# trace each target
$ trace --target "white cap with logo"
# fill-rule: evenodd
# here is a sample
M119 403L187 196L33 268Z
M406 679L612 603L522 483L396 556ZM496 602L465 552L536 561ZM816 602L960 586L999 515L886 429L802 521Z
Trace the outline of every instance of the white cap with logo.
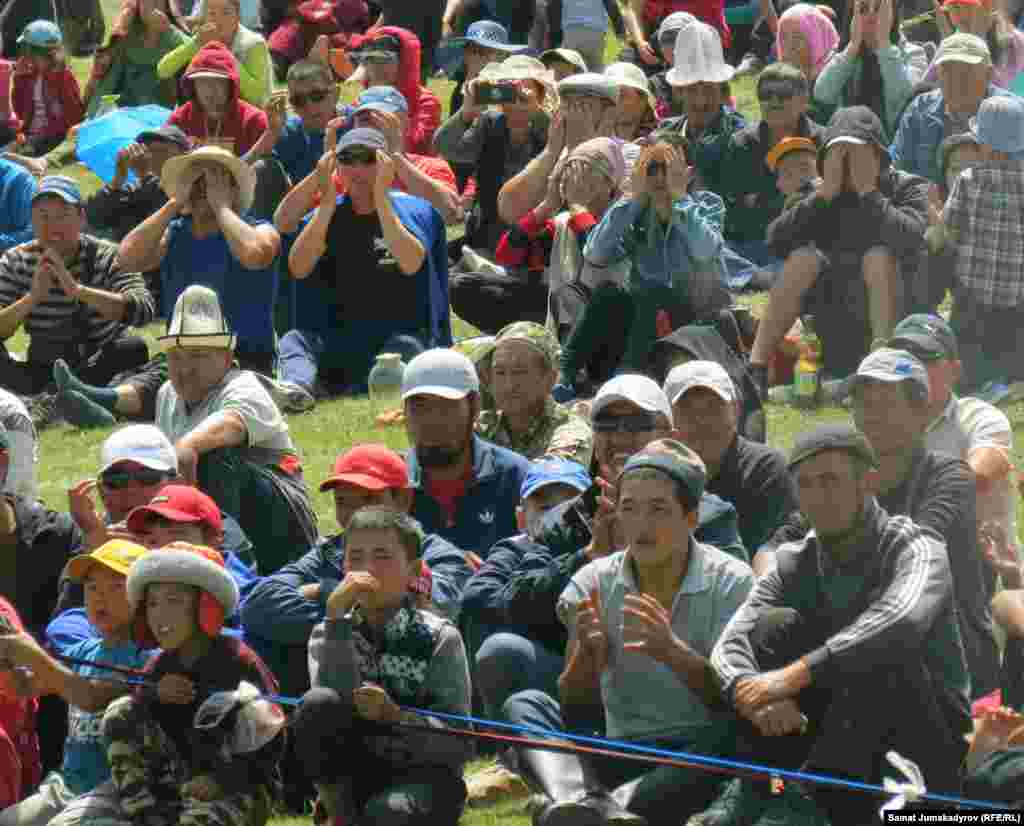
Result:
M675 404L686 392L694 388L704 388L713 391L725 402L735 402L737 398L735 386L727 371L718 363L710 360L694 360L677 366L671 370L665 380L664 391L671 404Z
M116 431L105 440L101 449L101 474L120 462L130 461L154 470L177 474L178 470L177 456L173 446L165 434L157 426L146 424L134 424L122 428Z
M654 380L642 374L622 374L614 377L601 386L591 404L591 418L595 419L604 408L617 401L629 402L650 413L661 413L667 418L669 425L673 427L673 413L667 396Z
M449 348L435 348L421 353L411 360L404 370L402 385L402 401L417 395L432 395L451 400L456 400L464 398L471 393L479 393L479 380L472 362L463 354Z

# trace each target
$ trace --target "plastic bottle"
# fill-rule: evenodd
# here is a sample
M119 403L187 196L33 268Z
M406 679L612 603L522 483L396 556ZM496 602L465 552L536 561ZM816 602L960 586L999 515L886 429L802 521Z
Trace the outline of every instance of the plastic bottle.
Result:
M400 354L392 353L382 353L377 355L375 364L368 376L369 395L374 416L378 415L388 410L401 406L401 391L402 379L405 367Z
M820 341L813 327L813 317L805 316L803 322L803 333L800 344L800 358L794 370L793 397L795 404L800 407L809 408L819 404L821 393L821 352Z

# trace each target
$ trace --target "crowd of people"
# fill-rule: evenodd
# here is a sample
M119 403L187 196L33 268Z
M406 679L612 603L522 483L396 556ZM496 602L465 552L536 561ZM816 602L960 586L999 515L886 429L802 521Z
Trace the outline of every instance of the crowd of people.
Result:
M811 782L809 774L880 785L895 753L916 764L930 793L1024 807L1024 569L1019 556L1011 422L991 401L1024 377L1016 346L1024 314L1024 40L1012 2L946 0L927 13L897 0L820 4L763 1L757 22L732 26L722 0L569 0L519 3L220 0L126 0L108 27L98 4L9 2L0 26L0 336L0 826L263 826L276 811L307 812L329 826L456 826L467 806L526 795L534 826L864 826L877 820L878 799L853 788ZM400 393L381 421L405 427L409 450L344 442L318 493L333 497L335 532L322 525L287 415L316 416L320 399L375 393L374 374L400 366ZM63 171L83 120L150 103L168 107L167 123L139 132L117 152L113 176L90 197ZM93 475L70 487L65 511L37 499L38 429L55 423L110 428ZM770 444L764 414L769 387L790 382L798 355L849 414L800 432L788 454ZM567 733L805 772L782 783L564 749ZM467 716L514 726L542 740L497 746L474 738ZM740 111L734 80L751 73L761 120ZM743 289L769 292L757 319L735 299ZM83 90L66 55L93 55ZM445 103L428 81L440 71L455 82ZM153 349L139 330L158 318L166 324ZM468 760L490 753L494 765L466 778ZM453 313L481 332L456 342ZM613 30L624 47L606 66Z

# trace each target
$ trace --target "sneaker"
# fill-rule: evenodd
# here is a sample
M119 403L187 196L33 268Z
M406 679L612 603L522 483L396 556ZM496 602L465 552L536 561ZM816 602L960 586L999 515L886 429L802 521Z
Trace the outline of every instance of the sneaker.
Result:
M795 784L787 783L782 793L769 799L762 815L753 822L753 826L832 826L829 818L808 793Z
M756 783L738 778L734 778L724 784L718 796L708 809L693 815L686 822L686 826L750 826L760 817L769 801Z
M734 77L738 78L748 75L759 74L764 67L764 63L762 59L753 53L747 53L744 57L734 73Z
M467 803L471 806L489 805L501 801L527 798L532 793L521 777L498 763L471 775L467 780Z

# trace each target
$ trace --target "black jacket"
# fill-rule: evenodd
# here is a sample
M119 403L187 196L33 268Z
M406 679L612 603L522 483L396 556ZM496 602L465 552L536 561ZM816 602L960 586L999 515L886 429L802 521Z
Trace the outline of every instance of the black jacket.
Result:
M150 174L140 182L126 185L123 189L113 189L108 185L104 186L90 198L86 204L86 215L89 226L99 230L108 231L111 238L119 242L133 229L155 213L167 203L168 197L160 186L159 178Z

